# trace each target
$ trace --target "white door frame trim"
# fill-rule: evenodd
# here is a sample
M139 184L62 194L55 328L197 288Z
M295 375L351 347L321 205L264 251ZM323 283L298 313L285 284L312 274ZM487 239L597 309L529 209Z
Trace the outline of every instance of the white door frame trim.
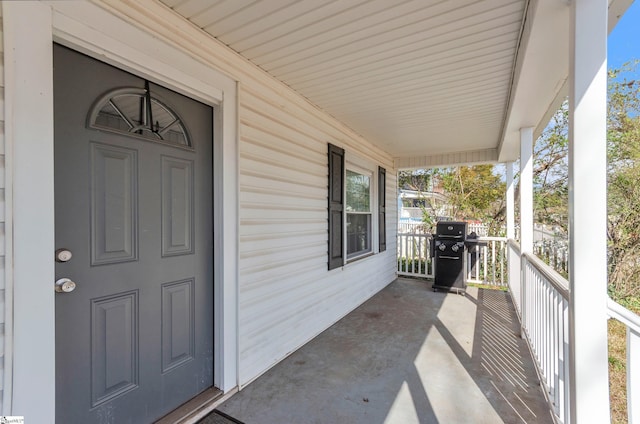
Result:
M214 197L214 254L215 318L214 384L225 392L237 387L238 367L238 242L238 213L237 82L214 69L206 58L195 58L155 34L153 29L116 16L95 4L87 2L3 2L6 86L7 221L8 231L7 269L12 268L13 280L7 280L7 300L8 352L5 359L5 402L2 414L28 415L28 422L55 422L54 256L53 121L52 42L57 42L185 94L214 107Z
M5 324L3 415L14 413L36 422L52 422L55 403L54 318L53 264L54 234L53 195L53 106L51 41L51 14L46 7L30 2L3 2L5 86L6 223L6 237Z

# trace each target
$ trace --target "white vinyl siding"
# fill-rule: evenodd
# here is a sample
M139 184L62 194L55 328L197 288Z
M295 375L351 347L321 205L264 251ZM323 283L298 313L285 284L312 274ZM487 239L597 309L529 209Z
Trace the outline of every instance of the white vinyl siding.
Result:
M289 99L260 84L245 84L241 82L239 96L240 131L239 160L240 177L239 316L240 385L248 383L338 320L389 283L395 278L395 238L396 210L388 210L387 227L390 243L386 252L344 266L341 270L327 271L327 142L338 145L370 162L392 169L392 159L329 117L316 110L301 99ZM387 197L391 203L395 197L396 178L389 172L387 179Z
M110 2L108 6L116 9L138 26L148 27L155 37L171 40L187 53L238 82L238 297L238 383L241 387L257 377L327 328L394 280L396 273L395 241L397 212L391 208L387 214L387 250L331 271L327 270L328 205L327 188L328 180L327 143L331 143L362 159L387 169L387 201L392 205L396 198L396 173L391 156L362 137L223 44L177 16L171 10L151 1L138 3Z
M392 205L396 197L396 179L393 158L230 49L154 1L116 2L103 6L137 27L149 32L150 39L170 40L187 55L237 81L238 115L238 192L238 227L232 226L224 231L238 231L238 273L232 263L224 263L224 279L238 284L238 383L241 387L253 380L351 311L391 282L396 276L395 240L397 212L390 208L387 214L387 250L331 271L327 271L327 143L332 143L369 162L387 168L386 199ZM51 2L54 24L72 22L85 15L91 24L91 30L105 33L118 32L90 19L97 5L90 3ZM227 153L223 160L217 157L215 162L226 169L234 169L234 155ZM165 60L161 50L156 58L145 56L140 60L149 66ZM234 208L236 198L225 193L224 208ZM138 36L133 44L153 43ZM226 178L223 183L233 185L233 178ZM237 250L231 242L224 250ZM180 81L173 81L171 86L180 87ZM88 43L86 49L100 48ZM83 44L82 37L73 42ZM235 358L224 358L232 364ZM193 79L204 78L195 73ZM235 318L225 315L226 321Z

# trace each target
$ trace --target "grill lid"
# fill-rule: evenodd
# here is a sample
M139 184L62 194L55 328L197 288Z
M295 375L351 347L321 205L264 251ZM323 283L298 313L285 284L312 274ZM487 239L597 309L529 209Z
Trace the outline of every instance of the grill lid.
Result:
M458 238L463 239L466 237L467 223L463 221L441 221L437 223L436 230L436 236L444 238Z

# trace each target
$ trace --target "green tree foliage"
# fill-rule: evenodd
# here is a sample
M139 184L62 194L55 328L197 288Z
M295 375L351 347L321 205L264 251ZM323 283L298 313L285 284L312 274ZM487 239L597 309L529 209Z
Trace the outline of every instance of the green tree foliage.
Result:
M398 188L406 190L411 190L423 193L431 191L432 182L437 170L432 169L416 169L418 170L403 171L399 171L398 176Z
M479 220L489 225L489 234L497 234L497 230L504 225L504 207L506 184L496 172L493 165L477 165L472 167L465 166L443 170L441 177L442 187L447 195L450 206L451 205L453 218L460 220Z
M607 195L608 215L607 223L609 292L613 298L624 303L628 299L640 297L640 206L640 81L635 79L637 62L623 65L620 69L609 70L607 134L608 191ZM534 163L534 199L537 222L558 225L566 229L568 222L568 108L566 102L552 119L550 123L536 143Z
M560 227L566 235L568 222L568 105L566 101L554 115L534 146L534 167L533 171L534 193L534 211L536 222Z
M608 221L607 229L609 244L609 290L612 296L618 300L640 296L640 253L638 249L640 242L640 80L628 78L637 75L636 70L637 63L631 63L609 72L608 133Z
M424 202L424 206L420 206L422 213L422 221L424 224L425 231L431 232L435 223L435 217L431 215L430 210L434 210L434 205L429 204L429 208L425 207L427 203L430 203L430 199L423 194L432 191L434 181L437 177L438 173L437 169L416 169L418 170L399 171L398 176L398 188L405 190L417 191Z

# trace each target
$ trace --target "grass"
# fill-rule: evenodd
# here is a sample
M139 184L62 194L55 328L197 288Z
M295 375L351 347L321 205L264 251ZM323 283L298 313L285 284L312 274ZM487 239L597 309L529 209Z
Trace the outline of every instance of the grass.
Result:
M486 284L474 283L467 283L468 286L473 287L477 287L477 288L494 290L503 291L508 291L508 287L504 286L490 285Z
M611 418L611 423L627 423L626 377L626 329L625 325L616 320L612 319L608 321L609 345L609 378L610 396Z
M615 424L620 424L627 423L626 371L626 326L615 319L610 319L608 323L609 366L610 406L611 404L611 422ZM622 303L626 307L636 313L640 313L640 298L634 298Z

